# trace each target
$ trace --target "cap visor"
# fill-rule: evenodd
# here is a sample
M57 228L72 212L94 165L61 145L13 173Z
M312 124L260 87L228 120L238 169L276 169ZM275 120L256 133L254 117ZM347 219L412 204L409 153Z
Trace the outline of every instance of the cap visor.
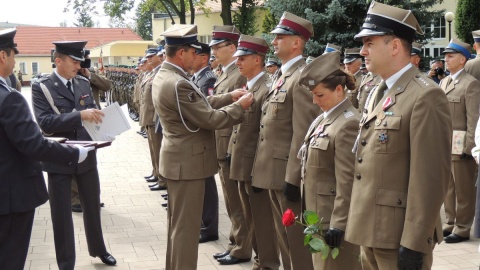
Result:
M359 41L361 38L369 36L382 36L386 35L386 33L381 31L376 31L369 29L362 29L359 33L354 36L354 40Z
M343 62L345 64L350 63L356 60L358 58L345 58Z
M238 57L238 56L251 55L255 53L252 52L240 50L237 50L233 56Z
M446 48L442 53L442 54L451 53L461 53L451 48Z
M270 33L275 34L279 34L294 35L292 32L281 28L277 28L273 29Z
M196 49L201 50L202 47L198 44L188 44L189 46Z
M75 60L79 61L83 61L81 62L85 61L85 59L83 56L82 58L72 55L70 55L68 56Z
M218 40L212 40L209 45L211 47L215 45L219 44L225 41L224 39L220 40L216 39Z

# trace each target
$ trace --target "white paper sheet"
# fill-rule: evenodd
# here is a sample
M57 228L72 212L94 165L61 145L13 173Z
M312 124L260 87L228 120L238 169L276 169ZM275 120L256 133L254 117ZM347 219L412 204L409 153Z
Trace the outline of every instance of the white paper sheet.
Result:
M108 140L109 135L111 137L116 136L130 129L131 127L124 113L118 103L116 102L102 109L102 111L105 115L102 119L102 123L88 122L83 122L84 126L89 134L93 141L103 141Z

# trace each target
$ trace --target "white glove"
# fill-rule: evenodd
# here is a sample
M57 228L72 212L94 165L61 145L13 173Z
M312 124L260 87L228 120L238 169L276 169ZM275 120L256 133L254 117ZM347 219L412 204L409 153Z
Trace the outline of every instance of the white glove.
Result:
M88 156L88 152L95 149L95 147L93 146L83 147L82 145L78 144L74 144L73 146L79 149L79 158L78 163L82 163L87 157Z
M113 142L115 140L116 136L106 133L105 135L104 133L104 140L111 142Z

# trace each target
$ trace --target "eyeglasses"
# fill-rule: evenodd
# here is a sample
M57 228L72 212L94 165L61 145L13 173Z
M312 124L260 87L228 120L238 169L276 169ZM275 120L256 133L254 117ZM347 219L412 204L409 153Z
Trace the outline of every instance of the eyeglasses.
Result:
M225 45L221 46L216 45L211 47L212 50L218 50L224 47L226 47L232 45L232 43L226 43Z

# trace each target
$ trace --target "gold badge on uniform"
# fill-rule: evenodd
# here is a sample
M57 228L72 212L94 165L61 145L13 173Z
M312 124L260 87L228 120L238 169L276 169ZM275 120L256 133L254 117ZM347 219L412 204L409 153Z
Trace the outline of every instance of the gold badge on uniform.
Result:
M80 100L80 102L79 102L81 106L85 106L85 101L84 100Z
M384 111L380 111L377 115L377 120L375 121L375 125L378 126L380 125L383 119L385 119L386 115Z
M195 92L190 92L192 93L187 94L187 98L188 98L190 102L194 102L196 101Z

